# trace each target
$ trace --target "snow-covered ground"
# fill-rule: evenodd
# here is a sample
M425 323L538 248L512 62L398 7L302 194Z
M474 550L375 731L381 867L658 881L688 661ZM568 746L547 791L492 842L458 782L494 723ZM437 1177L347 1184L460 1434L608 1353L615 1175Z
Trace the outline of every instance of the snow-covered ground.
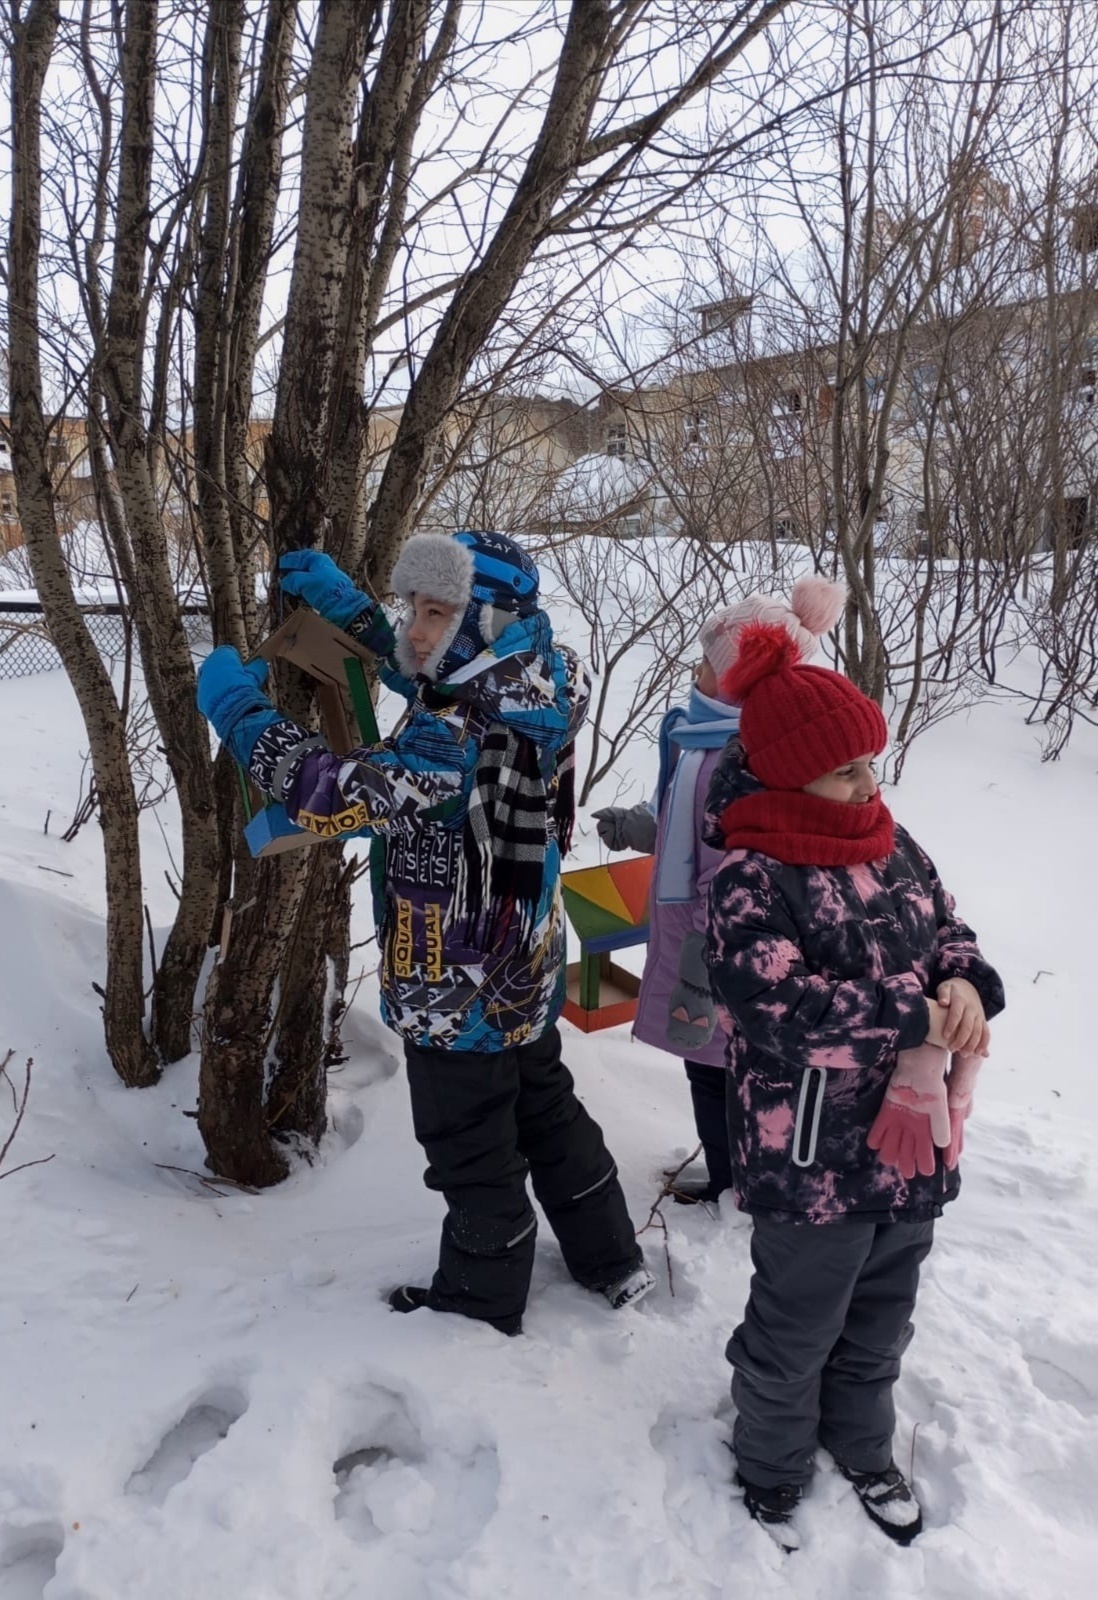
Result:
M744 1513L731 1484L729 1373L722 1352L747 1294L749 1224L733 1212L664 1207L668 1232L644 1234L660 1289L638 1308L619 1315L569 1282L549 1233L543 1233L524 1338L510 1340L461 1319L389 1313L381 1292L431 1272L441 1210L424 1188L394 1042L379 1028L372 977L360 984L347 1031L351 1059L331 1077L332 1126L319 1160L260 1197L206 1179L195 1121L196 1060L181 1062L151 1091L124 1091L106 1062L93 983L102 976L102 891L98 830L59 841L76 798L82 740L76 705L61 673L0 684L0 1055L12 1046L15 1083L29 1054L35 1063L28 1115L6 1165L52 1158L0 1180L3 1256L0 1332L0 1600L577 1600L737 1600L755 1594L826 1600L926 1595L938 1600L1069 1600L1090 1591L1098 1555L1098 1092L1093 1023L1098 924L1097 736L1083 727L1060 764L1042 766L1018 708L988 702L918 742L892 804L931 853L1007 982L1008 1001L970 1126L963 1196L941 1222L899 1391L898 1460L913 1468L929 1526L908 1552L880 1537L825 1460L803 1511L804 1550L786 1559ZM608 1133L638 1226L646 1220L664 1168L694 1147L682 1067L617 1030L587 1037L565 1026L567 1053L583 1096ZM169 810L146 820L147 886L158 926L172 914L163 872L176 829ZM632 752L634 798L652 784L653 751ZM587 823L577 860L595 861L599 847ZM8 1091L0 1099L0 1145L12 1120Z

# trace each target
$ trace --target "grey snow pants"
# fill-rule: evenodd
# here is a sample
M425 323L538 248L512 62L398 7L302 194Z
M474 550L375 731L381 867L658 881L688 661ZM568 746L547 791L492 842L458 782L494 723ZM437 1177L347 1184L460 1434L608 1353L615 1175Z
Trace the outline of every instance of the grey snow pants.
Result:
M754 1271L744 1318L727 1345L726 1355L733 1367L732 1394L737 1410L732 1439L740 1476L758 1487L808 1483L817 1445L822 1445L842 1464L856 1471L883 1471L891 1461L895 1414L892 1391L913 1332L911 1320L921 1266L933 1242L933 1223L878 1222L849 1219L831 1224L778 1222L755 1215L751 1248Z

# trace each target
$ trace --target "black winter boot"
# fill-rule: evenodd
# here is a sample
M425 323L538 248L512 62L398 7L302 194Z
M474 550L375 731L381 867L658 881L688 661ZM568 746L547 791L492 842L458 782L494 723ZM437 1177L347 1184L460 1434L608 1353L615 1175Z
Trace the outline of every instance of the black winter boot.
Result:
M900 1470L893 1461L883 1472L857 1472L837 1462L838 1470L852 1485L868 1516L889 1538L902 1545L908 1544L922 1531L921 1510L913 1492Z
M405 1285L394 1289L388 1297L388 1304L392 1310L403 1313L409 1312L421 1308L426 1305L429 1292L427 1288Z
M390 1309L400 1313L406 1313L425 1307L434 1310L444 1311L457 1309L432 1303L430 1290L420 1286L403 1285L391 1291L387 1298ZM491 1319L475 1318L471 1320L481 1320L511 1338L522 1333L521 1315L510 1318Z
M736 1482L742 1488L744 1504L753 1520L757 1521L784 1552L791 1553L800 1548L800 1537L793 1523L793 1515L800 1503L803 1492L801 1485L783 1484L771 1487L762 1487L749 1483L737 1473Z

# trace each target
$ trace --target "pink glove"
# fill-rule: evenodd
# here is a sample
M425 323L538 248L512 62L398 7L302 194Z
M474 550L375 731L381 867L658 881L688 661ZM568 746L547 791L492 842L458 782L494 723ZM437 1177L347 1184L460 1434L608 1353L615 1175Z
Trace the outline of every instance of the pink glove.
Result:
M945 1087L946 1051L935 1046L924 1044L916 1048L899 1051L881 1109L867 1136L868 1147L877 1151L881 1163L897 1168L905 1179L911 1180L917 1172L924 1176L933 1176L936 1164L936 1147L945 1147L951 1144L952 1132Z
M943 1157L946 1168L952 1170L956 1168L963 1150L963 1126L971 1111L976 1080L985 1057L973 1054L954 1054L946 1083L947 1101L950 1123L950 1140Z

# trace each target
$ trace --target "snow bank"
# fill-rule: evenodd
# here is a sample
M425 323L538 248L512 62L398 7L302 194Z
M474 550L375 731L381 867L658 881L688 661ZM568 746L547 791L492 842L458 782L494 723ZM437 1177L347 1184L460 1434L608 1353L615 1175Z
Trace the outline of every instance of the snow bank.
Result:
M394 1042L377 1023L374 980L364 979L348 1021L349 1061L331 1075L331 1129L317 1162L261 1197L206 1180L195 1121L196 1059L178 1064L153 1091L124 1091L105 1064L95 991L102 965L101 843L93 827L65 847L42 820L71 813L83 734L67 684L60 674L0 688L0 928L0 1045L36 1059L29 1111L8 1163L54 1158L0 1181L5 1236L0 1423L0 1596L5 1600L366 1600L574 1600L715 1600L759 1593L801 1600L928 1595L937 1600L1061 1600L1088 1592L1098 1549L1098 1177L1094 1156L1098 1106L1090 1003L1098 882L1093 826L1098 737L1085 728L1059 764L1042 766L1018 709L989 702L917 743L894 807L932 854L1007 980L1008 1000L970 1129L963 1194L940 1224L899 1389L898 1459L915 1470L928 1530L907 1553L878 1536L825 1458L803 1511L804 1550L786 1560L744 1514L731 1484L729 1375L722 1351L747 1295L749 1226L735 1212L666 1207L668 1232L643 1235L660 1288L636 1310L618 1315L570 1282L551 1238L542 1232L525 1337L511 1341L461 1319L389 1313L382 1292L431 1272L441 1206L424 1188ZM695 1145L682 1066L616 1031L587 1037L565 1028L566 1052L584 1099L606 1129L638 1225L646 1219L663 1170ZM173 911L159 829L146 818L150 906L158 932ZM624 777L641 792L651 786L655 753L638 747ZM578 861L595 861L601 848L585 818ZM370 931L363 902L355 938ZM0 1143L10 1115L0 1097Z

